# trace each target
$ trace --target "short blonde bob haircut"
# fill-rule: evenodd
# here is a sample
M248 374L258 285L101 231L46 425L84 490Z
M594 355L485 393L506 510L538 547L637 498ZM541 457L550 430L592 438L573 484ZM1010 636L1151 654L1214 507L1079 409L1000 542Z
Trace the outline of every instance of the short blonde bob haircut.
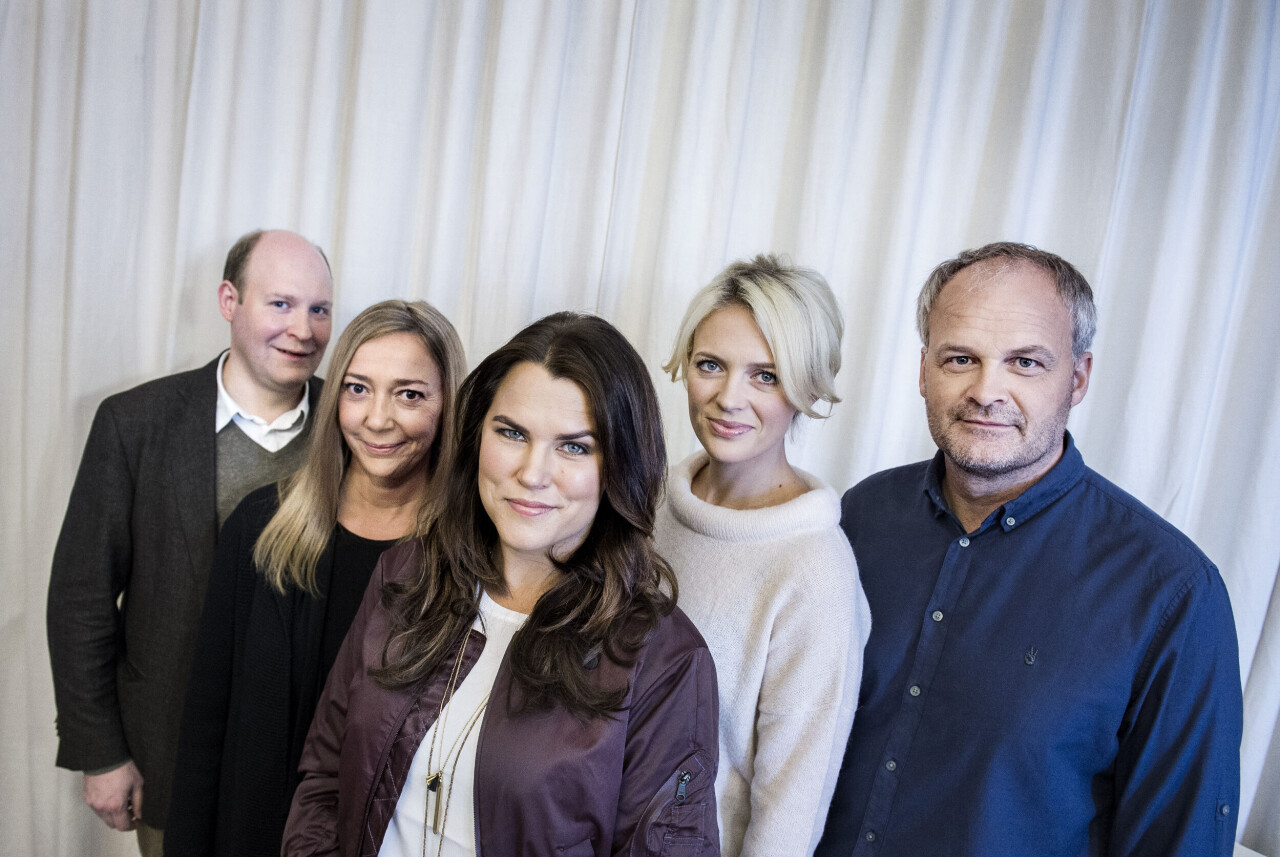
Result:
M773 254L761 254L750 260L734 261L694 296L683 318L670 359L661 368L675 380L687 378L696 330L703 320L721 308L732 305L744 306L752 315L773 354L773 360L783 393L797 412L816 419L829 417L830 406L840 401L833 385L841 364L841 343L844 327L841 310L826 280L815 270L797 266ZM827 414L814 409L818 401L828 402Z
M319 402L311 417L314 421L306 459L299 470L279 483L280 505L256 543L252 559L273 589L283 593L294 587L316 595L316 568L336 525L342 486L351 455L338 422L339 400L344 386L343 380L357 350L367 342L393 333L408 332L418 337L439 369L443 399L435 441L423 464L429 475L414 534L423 533L435 511L439 495L439 481L453 445L453 426L457 392L466 371L465 353L456 330L444 315L426 302L393 299L374 304L357 315L343 332L337 343Z

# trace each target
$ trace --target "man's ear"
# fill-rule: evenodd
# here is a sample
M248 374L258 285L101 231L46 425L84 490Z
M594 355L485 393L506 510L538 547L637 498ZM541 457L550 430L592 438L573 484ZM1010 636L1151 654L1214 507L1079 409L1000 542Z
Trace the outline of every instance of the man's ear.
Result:
M1071 401L1073 407L1081 402L1087 392L1092 365L1092 352L1086 352L1073 363L1073 391Z
M922 346L920 354L919 381L918 382L920 395L923 397L925 396L925 361L927 353L927 346Z
M217 294L219 309L223 317L229 322L233 320L237 306L240 302L239 294L235 285L228 280L224 280L219 285Z

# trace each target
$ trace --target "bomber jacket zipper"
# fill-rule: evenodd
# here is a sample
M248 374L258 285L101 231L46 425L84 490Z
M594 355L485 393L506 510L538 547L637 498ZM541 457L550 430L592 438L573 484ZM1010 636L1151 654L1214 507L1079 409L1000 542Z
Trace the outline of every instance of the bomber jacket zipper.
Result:
M687 786L692 777L692 773L686 770L681 770L677 778L677 787L674 801L678 804L683 804L687 798Z

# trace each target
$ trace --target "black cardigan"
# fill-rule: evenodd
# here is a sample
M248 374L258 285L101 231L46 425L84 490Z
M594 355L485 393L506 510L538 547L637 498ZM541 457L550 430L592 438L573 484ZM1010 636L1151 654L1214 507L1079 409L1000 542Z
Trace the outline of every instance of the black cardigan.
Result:
M168 857L195 855L278 855L285 822L298 779L297 765L315 707L332 663L320 663L327 595L334 570L334 535L317 565L318 599L294 588L283 595L270 588L252 561L253 546L278 506L278 489L272 484L249 494L227 520L218 540L183 712L172 803L165 829L164 851ZM370 568L344 569L338 573L371 575ZM291 688L302 689L293 700Z

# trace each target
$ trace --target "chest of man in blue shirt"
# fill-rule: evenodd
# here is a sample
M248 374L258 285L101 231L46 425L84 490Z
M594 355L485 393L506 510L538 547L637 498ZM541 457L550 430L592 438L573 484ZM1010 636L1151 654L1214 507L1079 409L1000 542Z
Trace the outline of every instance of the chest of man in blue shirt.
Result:
M1087 466L1065 429L1067 414L1087 391L1095 313L1088 283L1061 258L1022 245L998 244L967 252L935 269L921 294L921 387L938 453L933 460L877 473L846 493L841 522L852 543L873 616L858 709L818 855L1229 855L1233 849L1242 713L1236 636L1228 596L1216 568L1183 534Z

